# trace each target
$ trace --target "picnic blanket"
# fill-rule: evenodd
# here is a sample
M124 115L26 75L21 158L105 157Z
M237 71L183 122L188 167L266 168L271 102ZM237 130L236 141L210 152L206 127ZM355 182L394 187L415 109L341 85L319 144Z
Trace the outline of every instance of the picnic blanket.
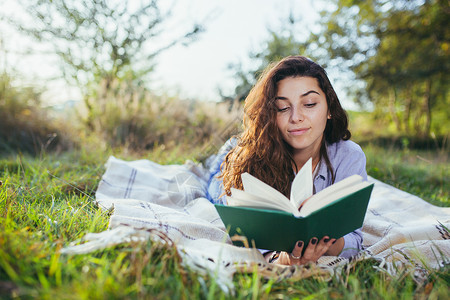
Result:
M184 266L198 272L204 272L212 275L224 291L232 290L232 277L235 272L258 270L263 276L275 277L279 279L298 279L313 275L324 276L333 274L333 270L348 263L369 258L373 258L379 261L379 269L393 275L404 268L413 267L418 277L429 269L434 269L449 263L450 255L450 207L443 208L434 206L415 196L383 183L373 178L368 180L375 183L362 231L364 235L363 251L356 257L349 259L334 257L321 257L316 266L282 266L274 264L267 264L257 249L234 246L214 206L205 198L209 172L207 167L188 161L182 165L161 165L148 160L125 161L110 156L106 166L106 171L99 184L96 194L96 200L99 206L112 212L110 218L109 229L103 232L87 234L81 241L76 241L60 251L67 254L86 253L126 242L151 240L174 243Z

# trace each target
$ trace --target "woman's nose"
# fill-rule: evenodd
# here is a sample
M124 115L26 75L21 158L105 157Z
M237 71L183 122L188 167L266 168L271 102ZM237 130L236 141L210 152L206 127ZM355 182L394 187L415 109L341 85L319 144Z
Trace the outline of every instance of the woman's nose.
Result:
M300 122L304 120L304 115L302 110L298 108L296 108L291 110L291 121L296 122Z

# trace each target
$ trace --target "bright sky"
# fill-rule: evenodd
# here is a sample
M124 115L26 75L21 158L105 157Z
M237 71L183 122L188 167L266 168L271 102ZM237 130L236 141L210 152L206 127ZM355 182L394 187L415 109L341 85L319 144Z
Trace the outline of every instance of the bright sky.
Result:
M296 18L307 24L312 24L317 17L317 8L312 4L312 0L297 1L265 0L179 0L174 16L183 22L200 18L207 16L206 31L199 36L198 40L186 47L181 45L171 48L158 57L157 67L153 77L155 87L184 97L203 100L219 100L218 89L219 87L227 93L232 93L235 83L232 72L226 69L230 63L242 62L245 66L249 64L248 55L250 51L262 51L263 43L268 37L268 28L276 30L281 27L281 20L288 17L292 9ZM24 74L30 81L46 83L50 91L46 94L52 103L80 97L75 89L69 89L62 80L56 81L49 85L46 78L59 75L58 62L50 58L42 58L35 55L17 58L14 53L25 47L31 41L2 33L4 42L1 48L12 49L7 55L6 64ZM160 1L161 5L168 2Z
M218 100L218 86L226 92L232 93L235 83L232 72L226 69L230 63L242 62L245 66L249 64L248 55L250 51L262 51L263 43L268 37L268 28L275 29L280 27L282 19L288 17L291 9L295 12L295 16L313 22L317 15L316 11L309 1L257 0L229 0L225 1L191 0L182 3L192 2L191 6L183 11L195 17L196 12L200 15L206 15L210 12L211 17L206 26L206 32L201 35L198 40L187 47L178 46L164 53L160 58L156 74L164 85L183 92L185 96L207 100Z

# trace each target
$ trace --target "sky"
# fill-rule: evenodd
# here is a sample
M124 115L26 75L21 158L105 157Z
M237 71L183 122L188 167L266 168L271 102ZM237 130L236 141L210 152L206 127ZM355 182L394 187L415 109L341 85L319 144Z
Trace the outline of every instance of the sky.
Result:
M189 98L208 101L219 101L218 87L226 93L232 93L236 81L231 71L226 68L231 63L242 63L244 66L250 64L248 56L251 51L261 51L264 43L268 38L268 28L275 29L280 28L283 19L287 18L291 9L297 19L301 19L303 24L311 24L318 18L317 7L315 7L312 0L225 0L179 0L175 6L174 19L180 22L191 22L197 20L205 20L205 32L199 35L197 40L187 46L179 45L167 50L157 57L157 63L155 71L152 75L152 84L156 89L165 91L169 94L177 94L185 98ZM75 100L80 97L76 89L68 87L62 79L58 79L59 71L57 58L44 57L34 52L26 56L17 55L33 41L10 33L2 33L2 50L6 50L6 57L0 65L5 64L23 74L25 79L36 84L44 84L49 88L46 97L49 102L57 102L69 100ZM2 3L4 9L15 10L14 6L10 0ZM160 1L163 5L168 1Z
M178 86L185 96L209 100L219 100L218 91L219 87L226 92L232 92L236 82L231 71L226 68L231 63L241 63L245 66L250 64L248 57L251 51L261 51L264 43L268 37L268 28L273 29L279 28L283 19L287 18L291 9L295 11L297 17L313 22L317 16L317 12L309 1L257 0L236 0L218 1L196 0L192 2L191 11L187 8L187 14L198 12L202 15L211 14L212 18L206 23L206 32L200 35L198 40L187 47L179 46L169 50L159 57L159 62L156 71L162 83L176 90Z

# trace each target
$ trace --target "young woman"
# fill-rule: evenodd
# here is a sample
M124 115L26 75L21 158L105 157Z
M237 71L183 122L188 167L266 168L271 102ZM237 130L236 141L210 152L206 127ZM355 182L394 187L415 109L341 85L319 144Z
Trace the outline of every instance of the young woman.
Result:
M244 109L244 130L240 136L229 140L221 149L211 167L211 176L208 189L208 196L213 203L226 203L224 195L230 195L230 187L242 189L241 174L247 172L270 185L289 197L291 184L295 175L308 159L312 157L315 193L353 174L360 174L366 181L367 177L365 167L366 161L364 153L358 145L349 140L351 136L348 126L347 116L323 68L306 57L292 56L285 58L265 71L246 99ZM328 236L310 239L302 256L302 251L306 241L298 241L291 253L269 251L264 253L268 261L283 264L302 264L316 260L323 255L336 255L347 257L354 255L361 249L362 234L359 229L338 239Z

